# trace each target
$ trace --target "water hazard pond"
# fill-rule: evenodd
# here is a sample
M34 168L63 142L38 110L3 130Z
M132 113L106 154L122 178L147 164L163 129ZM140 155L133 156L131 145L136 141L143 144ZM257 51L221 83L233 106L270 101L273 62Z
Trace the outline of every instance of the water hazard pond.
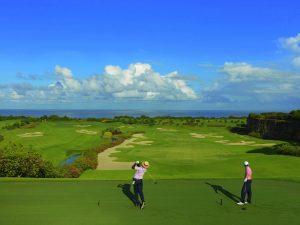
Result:
M74 155L68 158L61 163L61 165L68 165L72 163L81 156L81 154L77 154L75 155Z

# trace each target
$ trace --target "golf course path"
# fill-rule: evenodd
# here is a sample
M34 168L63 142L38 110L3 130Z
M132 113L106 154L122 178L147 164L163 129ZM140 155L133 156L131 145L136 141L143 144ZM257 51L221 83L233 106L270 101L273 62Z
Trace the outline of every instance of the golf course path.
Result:
M153 142L151 141L145 141L135 142L140 139L145 139L144 134L140 133L138 134L134 134L131 138L126 140L119 145L106 149L105 151L98 154L98 163L97 170L126 170L130 169L133 163L131 162L116 162L116 157L109 156L113 153L115 153L119 151L116 149L123 148L131 148L135 146L132 146L136 144L139 145L149 145Z

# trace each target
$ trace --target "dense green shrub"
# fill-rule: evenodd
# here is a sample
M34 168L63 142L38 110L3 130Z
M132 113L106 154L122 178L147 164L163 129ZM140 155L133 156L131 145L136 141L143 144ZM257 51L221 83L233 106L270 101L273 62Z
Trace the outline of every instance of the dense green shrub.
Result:
M25 151L16 152L8 151L10 152L1 151L0 160L0 176L3 177L41 177L45 178L52 177L61 177L59 172L50 162L43 160L39 154L31 152L23 152Z
M64 177L69 178L78 178L82 172L81 170L74 165L65 165L63 169L64 171Z
M288 113L278 112L270 112L258 114L254 113L250 113L248 117L248 118L253 119L266 119L283 120L300 120L300 110L294 110Z
M273 147L273 148L277 153L281 154L297 156L299 157L300 155L300 146L296 144L290 144L286 143L284 144L280 144Z
M42 159L41 155L38 154L31 151L31 147L27 148L20 144L17 144L10 142L0 150L0 176L3 177L61 177L60 171L52 165L52 163L48 161Z
M249 133L249 135L257 138L262 138L261 134L257 132L252 131L252 132Z
M299 120L300 122L300 110L294 110L290 112L290 118L294 120Z
M107 139L111 139L113 135L111 132L107 131L105 133L104 131L103 138Z
M97 166L97 155L95 152L94 154L89 156L85 156L85 155L80 158L76 160L75 161L73 165L76 167L82 172L89 169L95 169Z
M102 133L104 136L105 132L109 132L113 135L117 135L122 134L121 130L119 128L115 128L111 127L110 128L106 128L104 131L103 129Z

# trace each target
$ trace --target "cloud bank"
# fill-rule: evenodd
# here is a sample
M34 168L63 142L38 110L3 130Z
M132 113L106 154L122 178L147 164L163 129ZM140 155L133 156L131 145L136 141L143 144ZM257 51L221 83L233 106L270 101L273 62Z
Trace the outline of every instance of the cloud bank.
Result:
M300 75L296 73L282 70L276 70L265 67L256 67L245 62L233 63L235 62L225 62L219 73L223 74L223 77L215 81L211 86L206 88L203 92L203 99L207 102L225 102L238 103L242 102L257 103L257 102L262 103L282 102L289 101L294 99L300 103Z
M60 102L77 101L92 101L104 99L112 99L159 100L175 101L178 100L194 100L198 98L197 94L192 88L188 86L187 82L179 78L177 71L163 75L153 70L150 64L137 63L129 65L128 69L123 69L119 66L107 65L102 74L94 75L84 79L77 79L69 68L56 65L54 71L58 79L47 86L43 86L37 87L27 83L5 86L0 93L0 99L7 99L13 101L56 101Z
M300 68L300 33L295 36L296 37L281 38L280 37L279 42L281 46L281 47L287 50L292 54L293 54L293 57L291 62L293 66Z

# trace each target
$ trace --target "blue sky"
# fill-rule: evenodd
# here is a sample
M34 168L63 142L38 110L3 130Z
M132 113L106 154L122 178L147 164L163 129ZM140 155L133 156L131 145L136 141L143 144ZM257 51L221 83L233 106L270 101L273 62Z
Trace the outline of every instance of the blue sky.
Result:
M115 0L97 1L15 0L1 0L0 5L0 108L36 108L139 109L202 109L275 110L285 111L300 108L300 23L299 2L295 0L277 1L198 1L194 0L176 1Z

